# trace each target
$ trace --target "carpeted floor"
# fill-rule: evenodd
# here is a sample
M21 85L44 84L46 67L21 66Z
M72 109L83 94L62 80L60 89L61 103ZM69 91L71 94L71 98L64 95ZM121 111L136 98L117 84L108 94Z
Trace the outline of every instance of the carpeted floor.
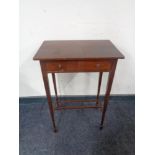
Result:
M101 117L101 112L96 109L72 110L67 110L57 111L55 115L58 128L58 133L53 133L50 115L49 114L47 103L45 98L21 98L19 108L20 106L20 155L135 155L135 109L134 96L129 96L119 97L115 96L110 98L109 105L107 111L103 130L99 130L99 126Z

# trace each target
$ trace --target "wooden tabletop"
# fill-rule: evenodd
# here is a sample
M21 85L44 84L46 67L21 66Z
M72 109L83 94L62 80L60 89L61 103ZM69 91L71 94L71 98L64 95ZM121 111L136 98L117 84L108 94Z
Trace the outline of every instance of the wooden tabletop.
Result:
M80 60L99 59L122 59L125 57L121 53L113 44L110 40L65 40L61 41L44 41L36 54L33 58L35 60Z

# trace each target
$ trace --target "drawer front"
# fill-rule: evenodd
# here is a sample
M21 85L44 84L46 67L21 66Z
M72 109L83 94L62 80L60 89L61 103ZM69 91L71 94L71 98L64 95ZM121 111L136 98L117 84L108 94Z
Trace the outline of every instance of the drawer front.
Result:
M68 61L48 61L44 62L44 69L48 72L93 72L106 71L110 71L112 67L113 62L112 60L108 60L92 61L80 61L82 60L78 61L77 60L75 61L70 61L66 60Z

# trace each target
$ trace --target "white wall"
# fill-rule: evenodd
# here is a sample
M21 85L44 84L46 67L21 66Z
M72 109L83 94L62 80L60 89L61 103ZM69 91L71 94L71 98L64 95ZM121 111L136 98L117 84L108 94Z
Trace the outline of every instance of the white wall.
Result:
M134 0L20 0L20 96L34 96L45 95L39 63L32 60L33 57L43 40L67 40L90 39L110 39L116 46L125 56L125 60L119 60L112 89L112 94L134 94ZM98 78L97 73L92 73L86 74L64 74L58 75L58 83L59 93L64 94L72 94L85 95L96 94L97 85L96 87ZM102 86L102 93L104 89ZM53 95L53 89L51 90ZM104 80L103 87L105 84Z

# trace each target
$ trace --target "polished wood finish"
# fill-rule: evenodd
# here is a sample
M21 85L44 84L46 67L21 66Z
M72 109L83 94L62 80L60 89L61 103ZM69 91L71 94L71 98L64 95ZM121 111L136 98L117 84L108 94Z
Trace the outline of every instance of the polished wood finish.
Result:
M56 110L65 109L81 109L94 108L102 108L102 106L63 106L59 107L56 107Z
M44 41L38 51L34 57L34 60L77 60L88 60L93 59L91 60L98 59L120 59L125 58L113 44L110 40L63 40L61 41Z
M96 105L98 105L98 103L100 91L102 79L102 74L104 73L100 72L99 75L98 87L97 98Z
M82 60L77 60L73 61L71 60L65 60L59 61L61 60L55 61L41 61L42 63L43 66L44 64L44 69L48 72L60 73L67 72L93 72L91 71L96 72L102 71L109 72L107 71L111 70L113 64L115 60L110 60L106 59L104 60L89 60L91 61L85 60L86 61Z
M58 107L60 106L59 103L58 94L57 93L57 89L56 82L55 73L52 73L52 76L54 88L56 100L56 103Z
M105 115L107 108L109 98L112 85L114 76L117 63L117 59L113 65L112 69L109 73L107 86L106 91L104 98L104 103L102 115L100 127L101 130L103 127L103 123Z
M97 100L63 100L65 101L61 101L61 103L70 103L73 102L71 103L78 102L97 102Z
M68 109L78 109L93 108L97 108L102 109L102 116L101 120L100 129L102 129L109 98L113 80L118 59L123 59L124 57L112 43L111 41L107 40L78 40L74 41L44 41L36 54L33 59L35 60L39 60L40 62L42 74L43 79L46 93L50 112L55 133L57 130L55 123L54 112L55 110ZM96 100L88 100L88 102L94 102L96 105L74 106L65 106L61 103L74 102L87 102L87 100L77 100L79 101L72 100L60 101L58 97L57 90L56 82L55 73L69 73L72 72L99 72L99 79L98 84L97 95ZM109 72L108 82L104 99L104 105L99 104L99 98L103 72ZM51 98L49 85L48 78L48 73L52 73L53 84L56 97L56 106L53 105Z
M54 129L54 132L57 132L57 129L55 123L54 113L54 109L52 103L50 89L49 85L48 76L44 69L44 68L41 64L40 62L41 67L42 75L45 89L48 102L48 104L51 116Z

